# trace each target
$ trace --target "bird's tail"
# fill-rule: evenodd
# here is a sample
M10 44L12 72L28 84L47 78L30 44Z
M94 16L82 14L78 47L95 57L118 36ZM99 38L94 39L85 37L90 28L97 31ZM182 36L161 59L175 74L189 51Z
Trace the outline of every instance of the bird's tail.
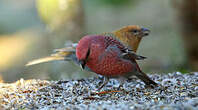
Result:
M148 77L144 72L140 71L137 73L136 72L136 76L143 81L146 85L153 86L157 86L158 84Z
M27 63L25 66L29 66L33 65L47 62L60 60L64 60L64 57L53 56L50 56L46 57L33 60Z
M60 49L55 49L54 51L55 53L50 56L49 56L42 58L40 58L29 62L24 66L29 66L42 63L53 61L64 60L74 60L76 59L72 57L75 57L75 52L76 44L71 44L73 45L67 45L67 47Z

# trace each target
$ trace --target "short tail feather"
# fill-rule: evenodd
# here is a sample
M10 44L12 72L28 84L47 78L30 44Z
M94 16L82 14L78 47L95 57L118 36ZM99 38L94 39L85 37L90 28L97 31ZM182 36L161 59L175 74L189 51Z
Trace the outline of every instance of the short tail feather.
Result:
M149 78L144 72L140 71L137 75L136 73L136 76L143 81L146 85L150 85L157 86L158 84Z

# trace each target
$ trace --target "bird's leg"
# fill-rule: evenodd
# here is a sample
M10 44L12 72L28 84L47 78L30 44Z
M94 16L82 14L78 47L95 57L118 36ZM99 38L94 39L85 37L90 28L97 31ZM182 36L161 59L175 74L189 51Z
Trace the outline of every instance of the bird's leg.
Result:
M126 78L124 77L119 77L118 79L120 83L120 86L119 84L118 90L123 90L123 85L125 80L126 82Z
M100 85L98 89L98 91L102 89L108 82L109 81L109 77L104 77L103 84Z
M120 92L122 91L112 90L110 91L106 91L97 92L94 94L99 95L103 94L114 93ZM109 79L109 77L104 77L103 84L102 83L98 89L98 91L99 91L108 83Z

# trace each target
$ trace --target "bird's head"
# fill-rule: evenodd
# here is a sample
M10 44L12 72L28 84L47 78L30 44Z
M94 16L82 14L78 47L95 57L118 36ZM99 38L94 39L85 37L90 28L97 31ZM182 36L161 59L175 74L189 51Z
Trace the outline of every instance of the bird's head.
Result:
M126 45L127 45L127 46L132 48L132 50L136 52L137 49L142 38L143 37L148 36L150 32L151 31L147 29L139 26L137 25L128 25L130 26L126 26L120 29L113 32L116 36L121 41Z

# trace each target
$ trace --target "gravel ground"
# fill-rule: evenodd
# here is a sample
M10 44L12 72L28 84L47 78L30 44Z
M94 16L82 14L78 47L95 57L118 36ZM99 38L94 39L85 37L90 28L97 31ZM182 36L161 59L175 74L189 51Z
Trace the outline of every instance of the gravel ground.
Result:
M76 80L56 81L30 80L24 80L22 79L14 83L10 84L0 83L0 98L1 108L10 109L64 109L68 110L73 109L77 110L92 109L103 110L101 109L115 110L120 109L124 110L133 109L148 109L157 110L159 109L170 110L174 109L179 110L198 110L198 73L182 74L179 72L162 75L154 74L149 76L158 83L163 85L153 89L145 86L143 82L135 78L130 79L125 82L122 89L118 91L119 83L116 79L111 79L107 85L99 91L96 92L98 85L102 83L101 81L103 78L102 76Z

